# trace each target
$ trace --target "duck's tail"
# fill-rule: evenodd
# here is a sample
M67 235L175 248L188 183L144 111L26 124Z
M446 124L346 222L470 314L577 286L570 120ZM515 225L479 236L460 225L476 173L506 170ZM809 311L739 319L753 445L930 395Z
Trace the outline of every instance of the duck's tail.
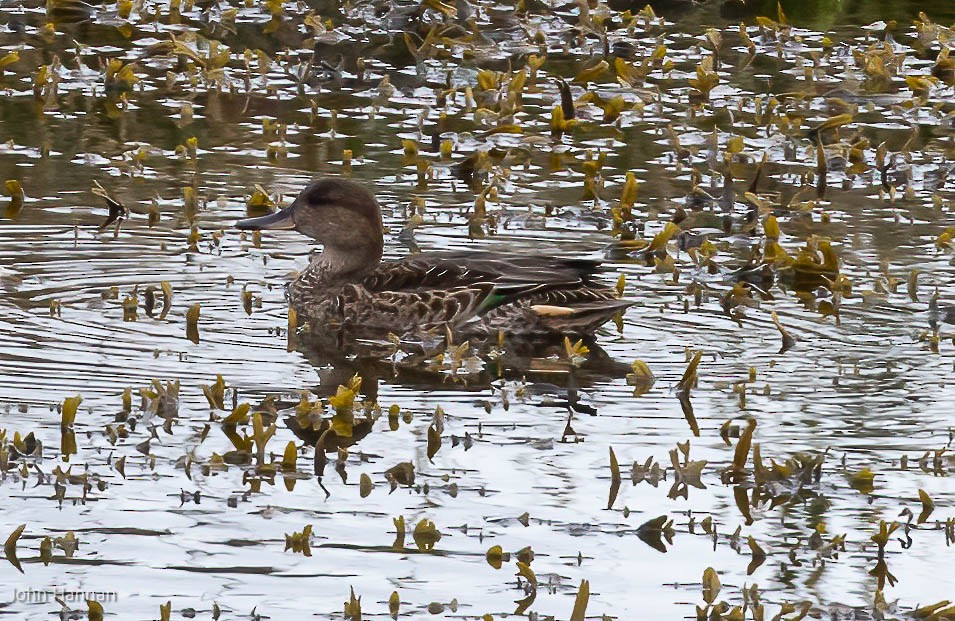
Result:
M575 289L556 288L551 284L518 284L497 285L483 292L481 297L468 312L460 315L464 320L458 323L455 329L463 331L491 335L499 331L516 336L546 337L551 336L583 336L592 334L595 330L635 302L617 299L609 289L580 286Z
M595 330L618 314L626 310L633 302L616 299L610 300L600 300L563 306L540 304L532 305L527 308L535 316L542 331L550 332L567 335L591 335Z

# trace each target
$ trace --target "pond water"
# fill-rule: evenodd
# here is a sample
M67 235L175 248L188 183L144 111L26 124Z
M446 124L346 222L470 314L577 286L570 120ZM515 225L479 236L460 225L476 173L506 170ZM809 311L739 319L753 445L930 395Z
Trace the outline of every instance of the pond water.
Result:
M26 526L5 548L0 610L20 618L49 618L68 606L85 619L90 596L114 619L154 619L168 600L172 618L340 618L353 590L365 618L386 618L394 591L403 617L570 616L586 580L589 618L695 618L709 597L728 619L747 597L746 619L805 613L832 618L898 618L955 595L948 571L953 540L952 413L953 332L946 320L954 296L952 253L955 138L954 65L938 54L954 44L952 3L819 2L742 11L715 2L654 16L579 4L463 2L313 4L280 2L201 6L142 1L106 5L3 3L0 59L0 176L15 182L0 199L0 461L0 538ZM248 236L234 230L257 184L285 202L320 175L347 175L374 189L383 208L387 259L426 250L479 249L604 258L607 285L624 276L623 297L634 302L617 326L608 322L579 366L561 348L495 360L476 350L464 360L419 360L400 352L376 360L311 348L289 332L284 284L309 260L310 242L291 231ZM354 410L371 430L316 472L314 447L294 436L286 421L305 394L315 411L358 372L362 381ZM243 402L277 425L256 468L252 419L222 423ZM109 213L95 183L132 212L121 227L99 228ZM551 120L561 96L556 77L567 79L578 118ZM683 231L652 255L642 248L673 219ZM386 471L411 463L415 481L391 490ZM746 288L735 270L766 264L771 277L756 279ZM64 399L82 395L72 428L60 425ZM288 537L308 526L309 555L287 548ZM828 270L821 252L797 253L829 241L839 264ZM634 385L633 361L646 363L656 381ZM219 375L226 384L216 408L203 392ZM882 522L897 525L880 552L877 535ZM696 351L699 379L680 382ZM708 567L723 586L703 593ZM820 187L818 144L823 144L826 187ZM785 348L772 313L795 342ZM186 330L198 304L198 335ZM664 532L644 524L665 515ZM614 493L613 460L623 481Z

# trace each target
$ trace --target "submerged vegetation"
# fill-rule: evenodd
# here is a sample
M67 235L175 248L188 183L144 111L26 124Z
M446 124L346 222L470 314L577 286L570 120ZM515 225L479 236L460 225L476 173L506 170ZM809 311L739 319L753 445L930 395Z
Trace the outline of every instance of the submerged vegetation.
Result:
M897 15L890 3L868 5L882 21L846 26L852 2L657 2L331 1L47 0L0 7L0 172L6 180L0 211L0 482L6 582L19 589L116 590L115 602L88 598L1 601L20 618L282 618L450 617L780 619L955 619L955 587L943 580L955 534L950 376L955 360L952 252L955 241L955 37L947 3ZM570 257L603 252L607 296L634 304L593 338L530 344L505 332L484 341L456 339L450 330L344 343L288 307L283 286L309 259L304 241L278 232L238 232L233 222L273 212L317 175L347 176L378 189L389 257L439 248L540 253Z

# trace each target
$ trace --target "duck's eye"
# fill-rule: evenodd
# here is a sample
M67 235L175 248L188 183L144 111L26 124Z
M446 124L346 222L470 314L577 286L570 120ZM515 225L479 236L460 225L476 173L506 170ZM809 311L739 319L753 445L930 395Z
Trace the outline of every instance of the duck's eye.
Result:
M334 204L334 201L329 197L327 193L323 191L317 191L308 196L308 202L315 207L321 207Z

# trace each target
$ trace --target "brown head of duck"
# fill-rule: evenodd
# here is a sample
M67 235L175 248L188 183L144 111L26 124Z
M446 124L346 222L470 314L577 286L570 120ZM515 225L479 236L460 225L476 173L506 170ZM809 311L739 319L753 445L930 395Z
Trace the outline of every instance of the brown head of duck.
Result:
M324 249L313 265L320 268L326 279L354 280L374 270L380 263L383 250L383 229L380 209L376 198L367 188L350 180L334 178L321 178L310 183L289 206L266 216L241 220L235 226L241 230L294 230L321 243Z

